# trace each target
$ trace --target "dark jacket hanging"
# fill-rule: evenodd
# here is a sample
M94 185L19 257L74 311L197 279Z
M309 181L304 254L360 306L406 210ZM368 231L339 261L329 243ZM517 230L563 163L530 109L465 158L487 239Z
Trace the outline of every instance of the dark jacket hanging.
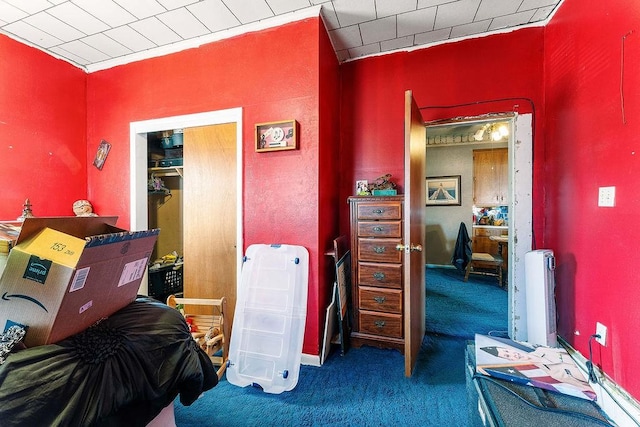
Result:
M464 272L468 263L471 259L472 253L471 244L471 240L469 237L465 223L461 222L451 262L459 271Z

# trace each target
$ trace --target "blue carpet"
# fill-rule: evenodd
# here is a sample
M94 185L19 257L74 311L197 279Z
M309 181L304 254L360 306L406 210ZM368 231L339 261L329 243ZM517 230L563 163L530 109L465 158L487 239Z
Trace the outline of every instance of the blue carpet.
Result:
M496 309L488 311L478 302L493 293L490 284L457 281L455 270L435 271L431 268L427 272L427 332L412 378L404 377L404 357L397 351L364 347L350 350L342 357L336 348L322 367L301 366L298 383L294 390L277 395L267 394L256 388L232 386L224 377L215 388L207 392L189 407L184 407L176 400L175 410L177 427L229 426L374 426L389 425L412 426L466 426L467 412L464 367L464 350L468 335L474 328L467 323L483 328L506 327L506 292L494 287L502 293L504 302L492 295L489 305L504 304L503 311L498 314ZM491 313L496 314L496 319L490 320ZM460 332L452 328L465 328Z
M426 328L427 332L469 339L474 339L474 333L506 335L508 324L507 314L508 306L508 293L499 287L495 277L471 275L468 282L463 282L463 274L456 269L428 268L426 272Z

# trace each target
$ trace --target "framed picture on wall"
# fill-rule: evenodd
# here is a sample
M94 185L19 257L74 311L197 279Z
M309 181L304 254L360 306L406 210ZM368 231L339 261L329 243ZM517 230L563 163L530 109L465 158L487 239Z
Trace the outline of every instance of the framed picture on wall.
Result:
M426 177L426 206L461 206L461 175L456 175L454 176L444 176Z
M297 122L294 120L274 122L256 124L255 147L256 152L262 152L284 150L293 150L298 148L297 133Z

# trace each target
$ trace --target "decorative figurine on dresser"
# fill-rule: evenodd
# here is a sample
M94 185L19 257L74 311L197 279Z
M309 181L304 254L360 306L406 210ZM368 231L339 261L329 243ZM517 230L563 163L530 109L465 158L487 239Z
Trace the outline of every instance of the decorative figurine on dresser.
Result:
M395 247L403 242L403 196L349 196L351 236L353 323L351 342L354 347L369 345L382 348L392 348L404 353L403 266L403 252Z

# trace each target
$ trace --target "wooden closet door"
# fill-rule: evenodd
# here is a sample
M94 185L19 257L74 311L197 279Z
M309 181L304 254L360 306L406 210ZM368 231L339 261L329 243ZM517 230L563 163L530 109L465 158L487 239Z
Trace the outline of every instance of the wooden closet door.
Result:
M236 197L237 192L236 183L236 123L231 123L184 129L184 205L183 214L184 244L184 296L188 298L215 298L226 297L229 314L232 320L236 300L237 278L236 241L237 214Z

